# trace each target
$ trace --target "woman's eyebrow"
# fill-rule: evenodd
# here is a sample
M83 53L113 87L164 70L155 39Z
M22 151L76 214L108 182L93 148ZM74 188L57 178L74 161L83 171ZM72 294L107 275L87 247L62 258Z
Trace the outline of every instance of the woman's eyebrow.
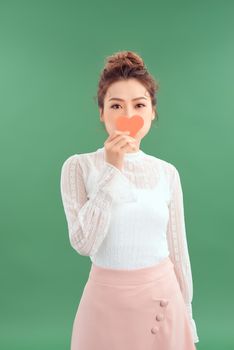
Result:
M120 98L114 97L113 97L109 99L109 101L114 100L124 101L125 100ZM140 99L146 99L147 101L147 98L142 96L142 97L133 98L132 101Z

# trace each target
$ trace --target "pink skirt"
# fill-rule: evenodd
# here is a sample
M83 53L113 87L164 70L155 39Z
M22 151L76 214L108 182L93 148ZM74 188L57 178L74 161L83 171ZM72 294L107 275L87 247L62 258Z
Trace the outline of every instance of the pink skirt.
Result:
M166 257L156 265L144 268L128 270L103 268L92 264L89 275L76 314L73 325L71 341L71 350L168 350L192 350L196 349L193 339L192 332L187 311L174 270L174 266L170 258Z

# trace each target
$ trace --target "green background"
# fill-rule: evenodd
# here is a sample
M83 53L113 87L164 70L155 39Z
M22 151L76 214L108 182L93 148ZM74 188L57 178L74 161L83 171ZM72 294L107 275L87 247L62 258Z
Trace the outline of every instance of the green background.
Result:
M75 153L90 152L102 147L107 135L100 123L97 104L95 98L99 76L104 64L105 57L122 50L132 50L141 55L150 72L160 84L158 95L158 119L141 143L141 150L173 163L179 170L183 187L187 234L194 284L193 311L200 341L196 345L199 350L234 349L233 256L233 183L234 73L234 1L128 1L101 1L95 2L67 1L0 1L0 84L1 94L0 111L1 189L1 269L0 348L6 350L69 349L72 324L91 264L90 258L79 255L70 245L60 194L60 173L62 164L67 157Z

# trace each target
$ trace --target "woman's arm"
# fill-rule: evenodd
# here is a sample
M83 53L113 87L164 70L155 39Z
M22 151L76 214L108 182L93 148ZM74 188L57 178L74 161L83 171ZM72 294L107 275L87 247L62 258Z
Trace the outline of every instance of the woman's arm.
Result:
M90 198L87 197L86 189L79 155L72 155L63 163L61 171L60 188L62 200L68 227L69 238L71 245L80 255L89 256L94 255L97 251L102 243L107 233L109 227L111 212L112 202L117 201L122 203L135 201L136 197L131 188L131 184L118 168L109 163L104 162L104 166L95 184L95 190L90 194Z
M180 287L187 309L193 333L194 343L199 342L196 326L192 313L193 285L192 274L188 249L186 234L185 221L184 214L183 195L179 172L176 167L172 166L171 182L170 186L171 198L169 205L169 219L167 233L167 237L170 254L170 257L173 263L177 279L179 283Z

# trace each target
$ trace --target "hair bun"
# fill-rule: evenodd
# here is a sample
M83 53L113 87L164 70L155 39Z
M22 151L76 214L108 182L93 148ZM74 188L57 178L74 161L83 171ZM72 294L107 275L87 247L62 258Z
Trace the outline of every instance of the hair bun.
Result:
M141 69L145 68L144 62L142 58L134 52L130 51L120 51L122 52L117 52L112 55L107 57L106 60L106 67L105 67L108 71L111 67L112 69L115 67L126 65L130 67L133 67Z

